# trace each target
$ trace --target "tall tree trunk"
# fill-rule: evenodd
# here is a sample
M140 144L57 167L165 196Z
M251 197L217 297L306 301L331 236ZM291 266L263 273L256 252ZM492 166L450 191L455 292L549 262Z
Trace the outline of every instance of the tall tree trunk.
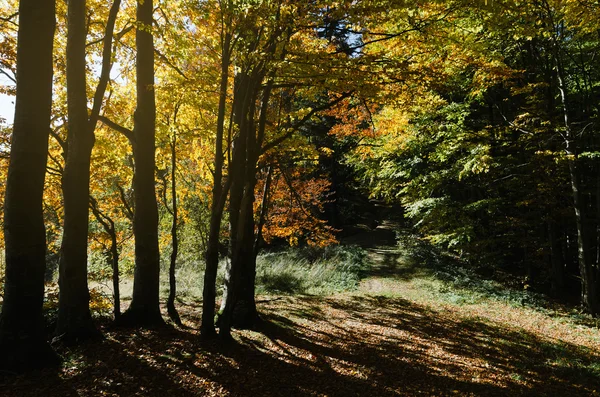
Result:
M239 116L236 121L240 132L234 150L234 156L230 175L233 180L230 195L230 218L231 260L226 272L219 328L221 336L226 339L230 337L230 326L241 328L250 328L254 323L257 316L254 295L254 285L256 261L254 254L254 208L256 180L256 167L259 156L259 150L257 132L262 132L257 127L255 120L256 102L264 74L259 70L249 74L242 73L239 78L239 93L241 100L239 107Z
M268 108L273 81L271 79L265 88L263 94L259 120L254 134L254 123L249 123L253 127L247 138L246 169L244 195L240 212L240 218L243 223L239 225L241 232L238 261L235 266L241 269L236 291L236 298L233 306L231 323L234 327L242 329L252 329L259 320L256 304L255 294L256 278L256 265L262 231L268 210L268 197L271 180L271 167L269 170L263 191L263 195L256 233L255 232L254 209L257 166L261 147L264 140ZM250 114L254 115L254 104L250 108Z
M134 217L133 228L135 239L135 263L133 295L131 305L121 317L122 325L160 325L164 323L160 313L159 300L159 277L160 269L158 235L158 211L155 190L155 119L156 115L154 83L154 50L152 29L153 19L153 0L138 0L136 40L137 53L136 66L137 84L137 106L134 117L134 133L133 152L135 165L134 180Z
M262 238L262 230L266 221L268 210L269 195L272 177L272 167L269 167L263 191L256 236L254 238L254 226L253 211L247 208L246 233L244 241L244 249L241 266L242 267L239 291L236 307L233 311L232 325L237 328L244 329L252 329L260 319L257 311L255 295L256 279L256 271L257 257L260 251L260 246Z
M56 339L69 343L88 338L98 334L92 320L89 308L89 293L87 279L88 206L90 177L90 162L94 139L93 129L89 128L87 107L85 41L86 43L86 0L69 0L68 5L67 72L68 132L66 160L62 182L64 201L64 221L59 268L59 307L56 334Z
M119 320L121 315L120 300L120 288L119 257L119 253L116 233L113 227L113 231L111 234L111 246L110 250L111 256L111 265L113 273L112 275L113 293L113 314L115 322Z
M178 214L178 208L176 188L176 152L177 136L175 132L174 133L171 144L171 181L172 209L172 225L171 229L172 245L172 251L170 259L169 274L169 286L170 286L167 304L167 311L171 320L181 327L182 324L179 315L175 306L176 288L176 274L175 276L176 261L178 253L178 238L177 234Z
M53 63L52 55L55 24L55 0L21 0L19 6L19 25L17 51L17 88L14 123L6 189L4 216L6 267L3 304L0 316L0 370L21 371L57 363L57 358L46 341L42 309L43 301L46 245L42 201L48 149L48 141L51 111Z
M120 6L121 0L115 0L111 7L105 31L100 79L95 93L92 111L88 118L86 86L86 0L68 1L67 75L68 123L67 151L63 179L64 211L65 211L59 270L59 281L60 289L58 318L56 331L57 339L66 342L73 342L99 334L92 321L89 306L89 292L87 282L88 209L91 154L95 140L94 132L107 86L112 65L112 41L116 19Z
M222 299L218 322L219 328L219 336L224 339L228 339L231 337L230 332L233 307L235 306L237 288L241 275L240 273L241 269L239 265L241 237L240 233L241 213L242 205L244 194L245 157L246 149L241 134L234 143L232 163L230 167L229 176L231 183L229 198L230 248L230 261L228 261L225 271ZM240 130L240 134L244 131L246 134L245 130Z
M256 183L255 177L247 182L240 217L243 221L240 225L241 231L238 243L239 243L237 254L232 258L232 262L235 261L235 267L240 269L235 296L231 313L231 325L239 329L252 329L258 320L255 297L256 261L254 253L255 234L254 233L254 190Z
M558 86L561 102L565 132L565 149L568 159L569 171L577 231L578 238L577 242L578 250L578 258L581 282L581 297L582 303L587 311L594 316L600 315L600 292L597 284L598 278L596 267L593 262L590 247L590 240L588 234L588 229L585 224L586 220L585 208L581 191L578 163L577 149L575 139L575 135L572 130L569 114L569 106L567 98L567 89L564 78L564 70L560 56L560 50L557 43L554 44L554 55L556 67Z
M224 125L226 112L227 90L229 79L230 53L231 35L226 32L223 36L222 49L221 74L217 123L215 142L214 174L209 232L206 255L206 265L203 286L203 307L201 329L202 338L212 338L216 336L214 320L215 314L216 284L219 258L219 244L222 216L227 195L228 187L223 187L223 178L224 156L223 149Z
M223 285L223 295L219 312L219 336L226 340L230 338L232 312L235 302L238 282L241 277L239 263L237 259L241 237L240 230L242 204L245 184L247 153L247 137L251 130L249 111L250 96L249 77L242 71L236 78L234 83L233 120L238 129L238 136L232 141L232 156L229 166L229 177L231 185L229 189L229 247L230 259L225 269L225 279Z

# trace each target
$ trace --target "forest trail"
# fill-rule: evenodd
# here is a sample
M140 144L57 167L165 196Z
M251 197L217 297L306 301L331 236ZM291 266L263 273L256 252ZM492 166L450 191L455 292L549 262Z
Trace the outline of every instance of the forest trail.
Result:
M577 326L530 309L491 301L457 303L450 299L430 268L396 242L397 223L383 221L377 228L361 232L344 240L344 244L360 245L368 251L370 266L356 290L328 296L288 296L265 295L259 297L258 306L264 322L255 330L235 330L233 345L216 341L202 342L199 337L200 308L194 303L180 306L180 313L186 327L139 330L103 328L106 339L75 348L57 347L66 362L59 371L44 371L25 376L0 378L0 396L349 396L600 396L600 337L598 329Z
M385 219L372 229L365 227L359 232L342 240L342 244L359 246L367 250L369 266L365 271L358 287L358 291L363 294L375 295L380 294L399 293L400 281L408 281L412 279L431 276L432 271L420 261L415 259L398 241L398 234L408 232L399 220ZM383 216L387 213L391 212L391 208L385 208Z

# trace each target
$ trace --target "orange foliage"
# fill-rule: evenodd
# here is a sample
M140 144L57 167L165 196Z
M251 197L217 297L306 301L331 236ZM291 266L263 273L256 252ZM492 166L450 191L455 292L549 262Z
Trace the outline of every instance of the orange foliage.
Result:
M323 206L327 201L328 192L330 187L330 182L322 178L307 178L302 175L307 173L305 169L298 169L292 172L276 170L272 182L269 196L269 209L263 232L263 237L267 243L276 238L286 239L290 245L297 245L302 241L313 246L325 246L337 243L335 236L336 230L330 226L323 220L318 217L323 211ZM257 185L257 198L255 206L255 213L259 213L262 202L262 194L266 178L263 174Z

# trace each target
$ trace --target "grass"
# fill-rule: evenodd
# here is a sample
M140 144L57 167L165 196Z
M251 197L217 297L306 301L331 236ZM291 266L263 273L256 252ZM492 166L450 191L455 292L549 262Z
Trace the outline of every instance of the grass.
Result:
M261 293L326 295L344 291L355 290L358 286L362 273L366 266L366 252L357 246L343 247L336 246L319 249L311 247L261 255L257 261L257 291Z
M361 278L368 266L367 251L357 246L332 246L323 248L315 247L293 248L260 254L257 259L256 280L256 289L258 294L297 295L295 294L326 295L346 291L352 291L357 289ZM177 287L178 300L196 302L201 301L204 275L204 262L189 260L178 264L176 271ZM123 274L120 285L122 299L129 300L133 289L132 274ZM105 298L112 296L111 282L105 278L91 282L92 287L103 292ZM161 268L161 298L165 300L169 292L168 270L166 264ZM217 279L218 294L222 290L226 261L222 260L220 264ZM95 274L109 274L108 270L96 269Z

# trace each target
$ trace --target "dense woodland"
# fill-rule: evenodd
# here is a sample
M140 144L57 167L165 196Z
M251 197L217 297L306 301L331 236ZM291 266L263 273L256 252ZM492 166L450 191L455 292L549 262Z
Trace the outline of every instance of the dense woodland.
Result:
M593 318L600 313L600 4L590 0L503 1L291 0L68 0L7 0L0 2L0 92L15 96L15 116L12 126L0 119L4 262L0 274L4 284L0 322L0 368L15 371L52 364L57 359L48 341L44 310L44 287L57 273L59 289L52 343L77 343L100 336L90 309L90 280L112 280L112 316L117 325L143 327L162 325L159 276L169 275L168 317L176 324L182 324L177 305L177 268L189 262L203 271L201 337L230 339L232 328L253 328L258 318L256 303L257 256L263 250L334 245L358 223L374 223L373 200L386 203L425 240L481 275L580 307ZM126 310L121 312L120 278L134 278L133 294ZM225 265L223 284L216 274Z

